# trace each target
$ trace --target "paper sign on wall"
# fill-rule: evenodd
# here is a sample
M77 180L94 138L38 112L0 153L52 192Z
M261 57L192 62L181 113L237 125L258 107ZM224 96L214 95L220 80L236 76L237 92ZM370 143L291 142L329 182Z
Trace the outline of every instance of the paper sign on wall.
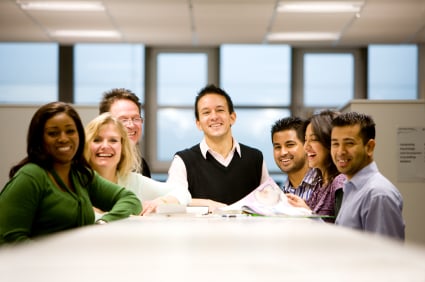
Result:
M425 127L399 127L397 133L399 154L398 163L398 182L425 182Z

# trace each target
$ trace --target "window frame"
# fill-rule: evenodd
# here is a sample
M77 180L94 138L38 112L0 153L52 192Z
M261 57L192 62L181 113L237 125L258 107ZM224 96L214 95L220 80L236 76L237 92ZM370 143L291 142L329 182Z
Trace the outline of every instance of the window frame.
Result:
M315 107L306 107L304 104L304 57L308 54L352 54L354 59L354 84L353 99L366 99L367 95L367 48L314 48L306 47L304 48L293 48L292 53L292 76L291 107L290 107L292 115L307 118L317 110L319 109Z
M181 53L181 54L202 53L207 54L207 82L210 83L219 84L219 78L218 74L219 66L219 48L197 47L179 47L175 48L167 47L146 47L145 52L146 56L145 65L145 113L148 118L145 120L144 127L144 141L142 145L142 150L143 154L147 159L150 167L153 172L160 174L167 173L172 159L172 155L170 161L159 161L157 153L158 148L157 135L157 116L158 110L167 108L180 109L188 109L193 110L193 105L188 106L174 105L161 106L157 104L158 98L158 91L157 87L158 75L158 58L160 54ZM194 143L200 140L194 140ZM194 126L194 130L196 130L195 125Z

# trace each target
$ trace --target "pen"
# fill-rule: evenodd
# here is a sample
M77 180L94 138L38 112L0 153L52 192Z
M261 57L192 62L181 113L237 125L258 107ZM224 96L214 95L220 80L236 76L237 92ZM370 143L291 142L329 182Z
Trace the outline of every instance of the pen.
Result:
M242 217L246 217L249 215L245 214L222 214L221 216L225 218L233 218Z

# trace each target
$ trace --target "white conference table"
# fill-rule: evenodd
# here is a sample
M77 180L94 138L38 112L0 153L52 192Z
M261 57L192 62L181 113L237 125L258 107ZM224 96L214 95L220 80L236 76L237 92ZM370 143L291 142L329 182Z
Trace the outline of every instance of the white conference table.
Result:
M403 244L389 239L307 219L293 218L249 217L225 218L219 216L156 216L134 217L104 225L96 225L79 228L53 235L33 243L0 249L0 281L8 282L21 281L42 282L88 281L92 282L155 281L245 281L421 281L425 281L425 249L421 246Z

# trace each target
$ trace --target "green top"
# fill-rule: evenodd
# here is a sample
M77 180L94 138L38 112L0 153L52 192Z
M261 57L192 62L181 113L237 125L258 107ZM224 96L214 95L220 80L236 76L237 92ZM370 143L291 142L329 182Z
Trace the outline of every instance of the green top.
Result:
M95 219L93 206L108 212L100 218L106 221L118 220L141 212L141 204L134 193L95 174L93 181L87 187L83 187L79 181L77 170L71 170L71 179L75 188L75 192L69 190L65 192L59 189L50 178L46 170L35 164L30 163L22 167L8 182L0 193L0 245L7 242L14 242L26 240L34 237L81 226L93 224Z

